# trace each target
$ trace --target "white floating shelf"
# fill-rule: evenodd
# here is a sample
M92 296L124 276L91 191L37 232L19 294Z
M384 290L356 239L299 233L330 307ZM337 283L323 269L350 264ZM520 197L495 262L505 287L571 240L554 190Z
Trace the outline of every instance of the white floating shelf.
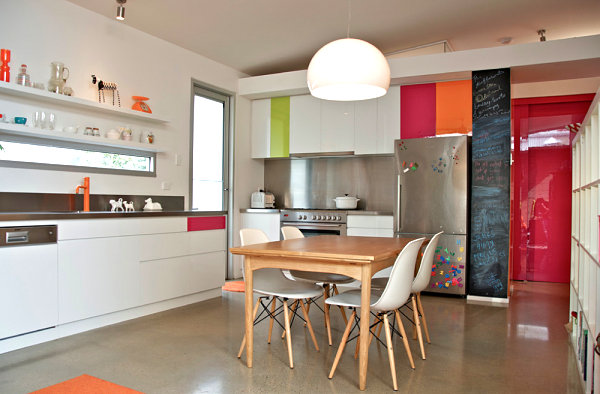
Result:
M71 134L66 132L45 130L33 128L24 125L5 123L0 123L0 134L14 135L21 136L33 137L42 139L73 142L86 145L102 146L107 147L114 147L146 152L161 152L161 150L156 148L154 145L132 141L114 140L103 137L88 136L75 134Z
M144 120L149 122L160 123L166 123L169 121L158 117L154 114L150 114L125 108L111 106L80 98L53 93L48 91L1 81L0 82L0 93L20 97L42 101L56 103L75 108L82 108L99 112L125 117Z

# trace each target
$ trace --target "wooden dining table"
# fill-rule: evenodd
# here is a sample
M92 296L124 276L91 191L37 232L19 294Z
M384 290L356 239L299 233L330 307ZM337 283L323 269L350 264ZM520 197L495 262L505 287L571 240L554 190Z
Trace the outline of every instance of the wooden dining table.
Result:
M245 318L247 366L251 368L253 363L253 271L264 268L277 268L293 270L343 274L361 281L360 336L367 339L369 333L370 311L371 279L376 272L393 265L398 255L407 244L417 238L392 238L322 235L318 236L294 239L230 248L230 253L245 256L244 266L245 280ZM364 390L366 386L369 341L359 341L359 389Z

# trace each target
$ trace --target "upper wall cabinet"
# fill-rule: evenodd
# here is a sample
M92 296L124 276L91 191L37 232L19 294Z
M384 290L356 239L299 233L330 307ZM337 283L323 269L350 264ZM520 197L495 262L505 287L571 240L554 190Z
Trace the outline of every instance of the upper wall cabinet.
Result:
M386 95L377 99L353 102L345 102L321 100L309 95L253 100L252 105L252 158L260 158L285 157L295 154L354 152L356 154L370 154L393 153L393 141L400 138L400 86L391 86Z
M360 101L355 103L355 154L372 154L393 153L394 146L393 141L400 138L400 86L390 86L386 95L377 99Z
M322 100L321 105L320 152L341 152L354 151L354 138L355 120L354 116L355 102Z
M300 96L292 96L290 99L290 153L312 153L321 151L320 129L321 129L321 100L316 98L311 95L302 95Z
M251 124L251 144L252 158L289 157L290 115L290 97L278 97L280 98L254 100L252 103Z

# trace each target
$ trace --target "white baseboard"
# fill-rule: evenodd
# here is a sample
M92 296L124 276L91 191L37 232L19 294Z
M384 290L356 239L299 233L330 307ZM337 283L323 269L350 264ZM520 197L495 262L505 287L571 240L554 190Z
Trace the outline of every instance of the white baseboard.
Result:
M467 295L467 303L471 303L486 304L493 306L499 306L506 307L509 302L509 298L488 297L482 296Z
M112 313L69 323L59 325L55 327L10 338L0 340L0 354L65 337L79 333L125 321L160 312L221 296L221 287L189 295Z

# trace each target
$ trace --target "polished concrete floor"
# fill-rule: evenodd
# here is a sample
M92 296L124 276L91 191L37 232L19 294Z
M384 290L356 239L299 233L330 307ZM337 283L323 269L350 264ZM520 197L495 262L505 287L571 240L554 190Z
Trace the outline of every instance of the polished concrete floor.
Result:
M328 347L322 317L316 307L310 310L321 352L315 351L305 328L296 323L293 328L294 370L288 367L286 349L278 334L269 346L266 342L267 324L260 324L255 331L254 369L247 368L243 359L236 358L242 336L243 318L243 293L224 293L223 297L99 329L5 354L0 355L0 394L27 393L84 374L88 374L147 393L339 393L358 392L358 363L353 357L354 346L347 347L333 380L327 378L344 327L340 315L334 311L334 346ZM417 393L578 393L582 391L564 326L568 315L568 285L534 283L516 284L509 308L469 304L458 298L423 296L423 302L429 321L432 343L426 346L427 360L420 360L417 342L410 339L416 370L410 368L400 339L396 338L394 346L400 392ZM386 349L374 341L370 348L367 392L392 392L392 385Z

